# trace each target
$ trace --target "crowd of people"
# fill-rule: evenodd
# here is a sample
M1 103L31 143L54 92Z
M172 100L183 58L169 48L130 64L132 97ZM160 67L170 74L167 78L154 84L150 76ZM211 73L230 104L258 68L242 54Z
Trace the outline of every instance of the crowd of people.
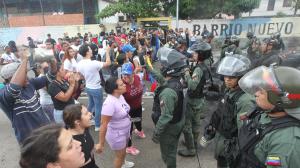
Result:
M115 154L113 164L115 168L133 167L135 163L125 160L126 154L137 155L141 152L133 144L132 133L143 139L147 137L143 129L143 107L142 96L149 88L154 94L152 119L155 125L152 137L153 143L159 143L162 159L168 168L176 168L176 153L183 157L196 157L199 145L206 147L213 138L215 142L215 156L218 168L233 168L274 167L295 168L300 164L297 158L300 153L300 121L300 87L298 78L300 71L285 61L287 54L281 54L286 48L278 32L269 38L260 40L250 31L247 35L248 41L245 46L239 48L239 37L232 35L226 37L221 48L220 58L214 61L212 44L214 35L206 30L201 34L202 38L197 37L187 29L156 31L140 29L114 33L114 30L109 33L101 32L98 36L88 32L82 37L79 32L76 37L70 38L67 33L56 41L48 34L44 44L37 44L28 36L28 45L18 46L12 41L4 49L5 53L1 56L0 63L2 65L1 76L5 81L0 90L0 106L11 122L17 139L21 148L21 157L19 163L22 168L40 167L85 168L97 168L94 152L102 153L106 142ZM214 97L219 101L217 110L212 114L209 124L205 127L204 134L200 136L202 120L206 115L208 96L211 92L215 92ZM82 105L78 99L84 91L88 97L88 106ZM99 132L98 142L92 138L89 128L94 124L94 131ZM176 149L182 132L184 136L184 149ZM30 78L27 74L31 69L36 76ZM220 80L219 87L215 87L216 79ZM151 82L151 89L146 86L146 81ZM106 99L103 98L103 88L107 95Z

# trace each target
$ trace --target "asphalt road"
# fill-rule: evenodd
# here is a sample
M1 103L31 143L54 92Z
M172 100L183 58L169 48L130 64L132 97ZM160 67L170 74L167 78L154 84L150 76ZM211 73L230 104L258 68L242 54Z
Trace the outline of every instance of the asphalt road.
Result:
M160 150L159 149L159 145L153 143L151 139L153 128L154 127L150 116L151 115L151 111L153 99L149 97L143 98L145 111L143 113L143 128L146 135L146 139L140 139L134 136L133 139L133 144L141 151L139 155L135 156L126 155L127 160L135 162L137 168L164 168L165 166L161 158ZM13 131L10 123L8 119L2 111L0 111L0 168L18 168L19 152L19 147L15 139ZM216 162L213 156L213 142L207 148L203 149L198 148L199 159L200 157L201 168L216 168ZM105 146L105 151L101 155L96 154L96 161L100 168L113 168L113 160L114 154L111 150L107 144ZM180 157L182 156L177 156L177 162L178 168L198 168L198 162L196 157L186 158ZM93 126L90 130L96 143L98 140L98 132L96 133ZM86 104L87 100L87 97L82 97L79 102ZM210 110L211 112L215 107L215 103L209 103ZM208 112L208 116L203 122L203 127L209 118L210 112ZM183 144L179 143L179 149L183 148Z

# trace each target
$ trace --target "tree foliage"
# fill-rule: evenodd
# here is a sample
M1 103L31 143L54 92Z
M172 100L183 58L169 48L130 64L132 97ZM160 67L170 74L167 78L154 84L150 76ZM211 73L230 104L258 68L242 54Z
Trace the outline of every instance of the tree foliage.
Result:
M159 14L158 12L160 7L159 0L131 0L133 1L120 0L119 2L115 3L113 3L104 8L97 16L100 18L104 18L112 16L116 14L117 13L121 13L132 16L137 17L149 17L158 16Z
M181 19L192 18L210 18L215 17L215 15L221 12L224 13L233 14L237 17L243 12L250 12L255 8L259 6L260 0L179 0L180 5L179 15ZM103 18L111 16L119 12L129 15L137 17L154 17L160 15L170 16L171 15L176 16L176 0L120 0L118 3L111 4L101 11L98 15L99 18Z
M300 8L300 0L293 0L292 2L292 6L294 10L294 16L296 16L297 12Z

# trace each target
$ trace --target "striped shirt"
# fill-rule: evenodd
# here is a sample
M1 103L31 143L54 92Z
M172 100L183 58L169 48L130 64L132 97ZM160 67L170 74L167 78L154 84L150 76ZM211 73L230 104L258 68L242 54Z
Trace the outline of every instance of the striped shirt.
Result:
M30 79L28 84L24 87L11 83L6 86L0 90L0 106L4 112L8 117L12 123L15 133L17 139L20 144L31 132L33 130L37 128L50 123L50 120L46 113L42 110L37 92L40 89L46 86L50 78L44 76L42 77Z

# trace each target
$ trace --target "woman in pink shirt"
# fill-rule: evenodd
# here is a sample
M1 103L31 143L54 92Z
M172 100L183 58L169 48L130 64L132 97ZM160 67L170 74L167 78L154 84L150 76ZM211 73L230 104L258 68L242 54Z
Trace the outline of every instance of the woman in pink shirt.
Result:
M96 150L98 153L102 153L104 149L104 138L105 138L111 149L115 151L114 168L129 168L134 166L134 163L132 162L125 161L126 151L126 147L130 136L130 132L131 124L129 113L130 107L125 100L122 94L126 93L126 86L121 79L114 77L110 77L105 83L105 90L108 95L102 106L101 121L99 136L99 144L96 145Z

